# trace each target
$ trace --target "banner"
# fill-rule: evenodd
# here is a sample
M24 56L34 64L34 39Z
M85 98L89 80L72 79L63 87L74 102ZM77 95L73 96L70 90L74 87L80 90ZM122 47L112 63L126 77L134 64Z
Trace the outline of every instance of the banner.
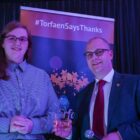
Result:
M41 9L37 8L25 7L21 6L20 19L23 24L26 25L31 32L33 40L31 60L32 60L32 64L36 66L45 70L49 74L52 81L54 87L58 96L62 94L66 94L70 100L72 102L75 95L91 81L94 79L93 75L90 71L87 65L86 60L83 54L86 46L86 42L91 38L96 36L105 38L109 43L114 44L114 19L94 16L64 12L51 10Z

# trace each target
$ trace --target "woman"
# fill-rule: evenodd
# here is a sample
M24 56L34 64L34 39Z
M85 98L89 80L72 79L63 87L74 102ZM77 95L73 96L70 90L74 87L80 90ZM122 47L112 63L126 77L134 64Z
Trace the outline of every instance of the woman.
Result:
M18 22L14 21L8 23L4 29L1 34L0 41L0 140L11 140L22 139L31 140L35 139L44 140L43 133L48 133L52 131L54 117L59 109L58 100L51 83L48 74L44 71L29 64L27 61L28 52L31 46L31 36L28 30L25 26Z

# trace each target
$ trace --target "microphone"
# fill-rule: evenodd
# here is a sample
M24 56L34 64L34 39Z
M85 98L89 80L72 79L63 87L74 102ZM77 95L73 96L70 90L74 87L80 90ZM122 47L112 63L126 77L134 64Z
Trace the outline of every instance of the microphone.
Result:
M101 140L101 138L95 135L93 131L90 129L88 130L86 130L84 135L85 137L86 138L92 140Z

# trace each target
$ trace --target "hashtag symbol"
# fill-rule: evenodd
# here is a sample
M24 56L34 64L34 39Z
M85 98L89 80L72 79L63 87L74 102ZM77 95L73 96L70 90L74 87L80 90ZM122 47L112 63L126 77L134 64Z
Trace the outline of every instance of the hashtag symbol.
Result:
M35 25L39 25L39 20L36 20L35 23Z

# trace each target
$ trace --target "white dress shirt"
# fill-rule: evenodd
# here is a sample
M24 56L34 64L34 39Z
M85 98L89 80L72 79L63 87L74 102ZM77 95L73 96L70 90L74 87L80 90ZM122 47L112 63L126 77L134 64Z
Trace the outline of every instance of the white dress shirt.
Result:
M104 92L104 114L105 130L106 130L108 122L107 123L108 117L108 111L109 99L110 93L112 82L113 76L114 74L114 70L113 69L101 80L105 80L106 82L103 88ZM100 79L95 79L95 84L91 100L90 105L90 113L89 111L90 115L90 127L92 130L93 118L93 114L95 101L98 89L98 84L97 84L99 80Z

